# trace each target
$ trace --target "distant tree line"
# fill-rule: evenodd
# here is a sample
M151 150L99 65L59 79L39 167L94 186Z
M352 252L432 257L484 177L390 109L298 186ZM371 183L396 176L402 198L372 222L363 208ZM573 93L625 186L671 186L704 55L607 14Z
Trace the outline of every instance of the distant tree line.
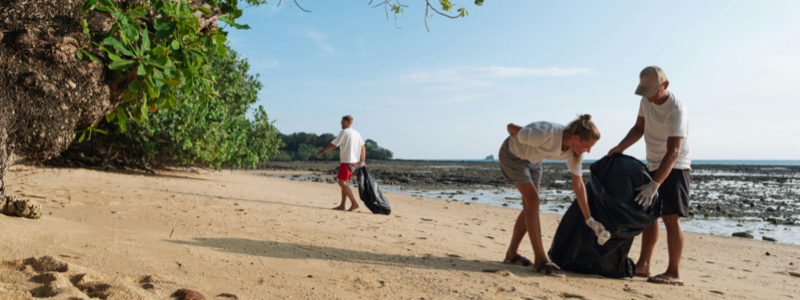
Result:
M284 146L279 149L279 153L271 157L271 160L277 161L300 160L298 161L319 160L328 161L339 160L339 148L324 154L319 158L316 158L316 153L329 146L336 136L330 133L318 135L314 133L299 132L286 135L278 132L278 138L283 142ZM365 140L366 156L367 159L375 159L388 160L393 158L393 153L389 150L381 147L372 139Z

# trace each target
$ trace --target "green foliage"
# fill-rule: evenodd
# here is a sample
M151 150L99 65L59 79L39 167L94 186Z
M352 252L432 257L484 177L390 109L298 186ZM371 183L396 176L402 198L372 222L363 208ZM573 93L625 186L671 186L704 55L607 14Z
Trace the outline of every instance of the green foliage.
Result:
M102 144L107 144L128 156L146 158L149 162L158 166L198 164L216 168L224 166L238 167L254 167L275 155L282 144L277 136L277 131L262 107L250 108L258 99L258 93L262 86L257 77L248 75L249 65L246 60L237 57L237 53L225 46L225 56L221 58L216 55L209 57L210 67L220 74L211 86L220 96L212 97L202 94L203 87L195 86L189 91L176 90L174 94L179 109L166 109L150 112L148 122L130 124L125 132L113 130L107 135L92 141ZM119 123L123 122L125 114L121 114L116 116ZM252 120L247 119L246 114L252 109ZM108 117L102 120L107 123ZM192 99L199 96L203 98Z
M390 150L383 148L379 147L377 143L374 140L368 139L365 142L365 147L368 159L372 159L389 160L393 158L393 154Z
M208 7L195 7L194 1L144 0L141 5L122 9L112 0L87 0L80 13L86 13L93 10L107 13L112 17L110 30L101 44L91 42L107 54L107 58L97 58L84 49L89 45L83 45L76 55L81 59L84 55L93 60L102 60L113 71L112 97L121 97L125 102L106 116L106 122L116 122L124 133L129 119L140 123L147 119L149 114L162 108L177 108L181 105L178 95L193 95L183 99L200 100L220 96L215 84L219 74L210 65L211 56L224 57L227 49L225 45L227 32L222 29L201 28L201 21L193 14L198 11L207 14L213 13ZM248 25L234 23L243 14L237 0L212 0L204 2L221 11L220 20L238 29L249 29ZM247 4L256 5L267 3L262 0L246 0ZM82 24L86 35L91 39L91 34L84 19ZM91 133L99 123L94 123L86 129Z
M330 145L336 136L330 133L319 135L312 133L298 132L290 135L278 134L278 137L285 145L281 148L279 153L271 158L273 160L298 160L302 161L311 160L317 160L334 161L339 160L339 149L337 148L324 154L320 158L316 158L316 153ZM368 138L365 142L366 154L367 159L380 159L385 160L392 159L393 153L386 149L379 147L378 143Z

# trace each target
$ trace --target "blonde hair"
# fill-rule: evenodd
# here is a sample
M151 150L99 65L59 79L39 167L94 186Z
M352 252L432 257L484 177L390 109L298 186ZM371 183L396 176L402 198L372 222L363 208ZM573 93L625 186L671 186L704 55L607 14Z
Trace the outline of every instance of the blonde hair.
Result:
M596 126L591 120L591 115L587 114L579 115L578 119L573 121L567 125L564 131L566 133L579 136L581 141L595 141L600 139L600 134L599 130Z

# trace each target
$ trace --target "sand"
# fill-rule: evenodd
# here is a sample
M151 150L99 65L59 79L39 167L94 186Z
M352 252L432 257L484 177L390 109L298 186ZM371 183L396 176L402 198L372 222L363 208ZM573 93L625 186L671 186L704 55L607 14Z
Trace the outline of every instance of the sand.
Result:
M790 299L800 297L800 247L738 238L687 233L682 267L683 287L656 285L640 279L617 279L567 272L568 278L545 277L522 267L501 264L518 210L388 193L394 213L389 216L371 214L362 204L361 213L334 211L329 208L338 204L340 193L337 185L249 175L247 171L162 172L158 175L78 169L54 169L14 166L9 175L9 193L42 202L44 216L37 220L0 215L0 299L31 299L48 296L54 299L89 299L85 292L102 299L176 299L170 295L184 287L203 293L207 299L679 299ZM544 242L548 248L560 216L542 214ZM666 269L666 238L663 232L653 260L654 270ZM520 253L533 257L526 239ZM636 260L639 244L637 239L630 255Z

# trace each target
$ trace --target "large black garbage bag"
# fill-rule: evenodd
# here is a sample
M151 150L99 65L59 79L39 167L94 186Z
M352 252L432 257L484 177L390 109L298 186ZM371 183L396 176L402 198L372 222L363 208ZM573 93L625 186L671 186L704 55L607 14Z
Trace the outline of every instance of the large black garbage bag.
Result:
M388 215L391 213L391 209L387 199L378 186L376 181L368 172L365 166L362 167L357 170L357 178L360 197L367 207L374 213Z
M646 227L657 221L661 203L657 196L651 206L645 209L634 201L635 197L639 192L634 189L651 181L646 165L631 156L615 154L597 161L590 166L590 178L587 187L588 204L593 218L601 223L613 236L601 247L597 242L597 238L591 228L586 225L577 201L573 202L562 219L554 237L549 253L550 259L563 269L576 272L594 274L615 278L626 277L633 277L635 269L634 261L627 256L635 236L639 235Z

